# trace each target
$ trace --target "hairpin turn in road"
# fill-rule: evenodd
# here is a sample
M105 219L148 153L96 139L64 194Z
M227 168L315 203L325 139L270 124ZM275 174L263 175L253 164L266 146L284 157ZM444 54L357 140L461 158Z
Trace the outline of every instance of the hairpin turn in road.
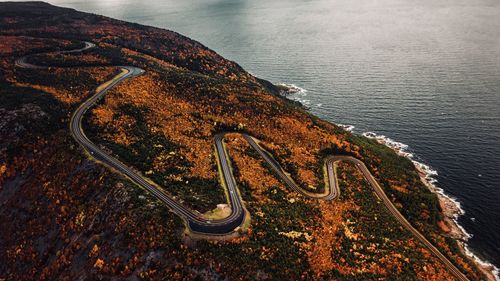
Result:
M73 114L70 121L70 131L75 139L91 157L112 168L149 192L165 204L175 213L183 219L191 231L206 235L225 235L233 232L242 225L247 215L243 202L235 181L229 161L229 157L224 145L224 133L217 134L214 138L218 166L222 174L222 183L226 190L231 211L230 215L222 219L213 220L205 218L201 214L186 207L162 189L143 176L101 149L91 141L85 134L82 127L82 120L86 112L98 102L109 90L122 81L144 74L145 70L132 66L118 66L123 71L110 80L102 84L90 98L81 104ZM335 168L335 163L339 161L351 161L362 174L392 215L439 259L458 280L468 280L466 276L444 255L416 229L409 223L393 204L363 162L353 157L347 156L330 156L325 159L326 173L328 184L322 194L313 193L299 187L285 172L273 157L259 145L259 141L248 134L241 134L248 143L263 159L280 179L291 189L305 196L322 200L332 200L338 197L339 190ZM28 63L28 56L24 56L15 61L18 67L29 69L47 69L50 67ZM60 54L69 53L78 53L95 47L95 43L85 42L84 47L73 50L51 52Z

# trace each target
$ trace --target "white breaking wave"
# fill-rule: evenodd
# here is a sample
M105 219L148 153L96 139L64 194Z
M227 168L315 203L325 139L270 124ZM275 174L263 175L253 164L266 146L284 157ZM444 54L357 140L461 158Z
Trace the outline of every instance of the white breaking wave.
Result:
M307 90L298 86L294 84L283 83L277 84L286 88L287 88L285 94L289 96L289 98L295 101L297 101L306 106L310 106L311 104L311 100L305 98L303 98L307 96ZM318 107L322 106L322 104L317 104Z
M368 138L375 139L380 143L384 144L395 151L398 155L406 157L412 161L415 166L425 174L425 178L430 184L434 191L447 198L454 202L460 213L456 215L462 215L466 212L462 208L460 203L457 199L445 194L443 189L434 184L437 183L437 179L435 178L439 173L428 165L414 159L414 154L409 152L408 151L408 145L400 142L395 141L383 135L380 135L373 132L366 132L362 134L362 135Z
M415 160L414 154L408 151L408 145L394 140L383 135L379 135L374 132L366 132L361 135L369 138L374 139L394 150L399 155L407 158L412 161L417 168L424 173L424 178L430 189L450 201L455 205L457 212L454 212L452 219L463 234L463 240L466 241L474 236L467 232L458 222L459 216L464 215L465 212L460 203L456 198L446 194L444 190L436 185L438 172L426 164ZM306 106L310 106L311 102L310 100L305 98L307 95L307 90L300 87L294 84L282 83L278 84L287 88L286 94L293 100L297 101ZM481 259L471 251L469 245L465 242L458 241L458 243L462 243L465 250L465 254L484 267L492 268L492 274L497 281L500 281L500 271L497 267L490 263ZM356 128L352 125L335 124L347 131L352 132ZM321 102L315 106L322 107Z
M464 235L463 239L466 241L474 236L467 232L458 222L459 216L466 214L459 201L455 198L446 194L444 190L436 185L438 172L430 167L430 166L414 159L414 154L409 152L408 151L408 145L393 140L383 135L379 135L373 132L364 132L362 135L368 138L374 139L378 142L384 144L395 151L398 155L406 157L412 161L417 168L425 174L425 179L432 190L454 203L458 212L454 213L453 220ZM458 241L463 244L466 255L474 259L476 262L484 267L488 267L493 268L492 272L494 277L497 281L500 281L500 270L491 263L483 260L473 253L467 243Z
M283 83L279 83L278 85L287 88L287 94L297 94L302 96L306 96L307 94L307 90L300 87L294 84Z
M338 126L342 128L347 131L351 132L353 131L355 127L352 125L336 124Z

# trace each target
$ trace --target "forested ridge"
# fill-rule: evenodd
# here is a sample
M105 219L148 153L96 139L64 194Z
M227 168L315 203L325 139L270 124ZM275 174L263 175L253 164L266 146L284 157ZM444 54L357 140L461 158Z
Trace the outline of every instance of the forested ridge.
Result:
M362 159L405 217L472 279L484 278L475 266L460 253L456 243L437 225L444 221L436 196L423 185L413 164L390 149L372 140L352 134L307 112L302 106L281 96L278 88L249 74L236 63L226 60L200 43L171 31L134 24L38 2L22 3L0 3L0 222L0 280L39 280L72 279L82 276L86 279L134 278L150 280L165 279L311 279L324 280L401 279L452 279L446 268L391 217L353 167L346 163L339 166L341 197L333 202L320 202L303 197L286 188L238 134L228 134L226 140L238 186L251 216L249 231L237 238L224 241L193 240L185 235L182 221L146 192L107 168L87 158L69 133L68 123L72 112L101 84L119 72L113 65L134 65L147 70L144 75L126 81L112 89L100 103L89 112L83 125L90 138L128 165L136 169L189 206L203 213L227 202L219 182L212 137L219 132L246 132L262 140L262 144L302 187L317 191L325 187L322 171L325 154L346 154ZM94 42L97 47L80 54L47 54L30 58L33 63L62 66L37 71L15 68L15 59L28 54L81 47L82 41Z

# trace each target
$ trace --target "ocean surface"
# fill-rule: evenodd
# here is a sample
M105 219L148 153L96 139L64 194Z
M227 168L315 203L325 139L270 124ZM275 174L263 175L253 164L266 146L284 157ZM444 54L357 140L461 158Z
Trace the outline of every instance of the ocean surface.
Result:
M433 176L440 188L458 201L465 212L459 219L460 223L472 236L467 243L476 255L500 267L500 1L496 0L290 0L142 0L48 0L54 4L173 30L199 41L227 58L237 62L252 74L276 83L294 84L304 90L292 96L309 106L313 113L332 122L356 126L353 132L360 133L370 131L408 145L407 152L414 154L414 159L430 166L438 174Z

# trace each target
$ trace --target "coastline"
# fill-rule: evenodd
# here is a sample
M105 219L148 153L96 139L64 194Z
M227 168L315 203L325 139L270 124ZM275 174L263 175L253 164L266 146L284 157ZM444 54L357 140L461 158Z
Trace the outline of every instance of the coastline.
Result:
M444 190L436 185L437 181L434 177L437 176L437 172L427 165L414 159L414 155L408 151L408 145L393 140L383 135L379 135L373 132L365 132L361 135L375 140L379 143L385 145L394 151L399 155L408 158L415 166L420 176L421 180L430 191L436 194L444 217L442 223L438 225L447 235L456 240L461 252L474 263L475 263L480 271L484 273L489 281L500 281L500 269L488 261L483 260L473 253L466 241L473 236L467 232L458 222L458 218L466 213L458 200L446 194ZM286 97L299 102L306 106L310 106L310 100L304 99L307 95L307 90L293 84L284 83L280 83L281 94ZM345 130L352 133L355 127L351 125L340 124L336 123L336 125Z
M385 136L377 134L373 132L366 132L361 135L375 140L379 143L385 145L393 150L399 155L407 158L413 162L420 176L421 180L429 190L437 195L444 219L444 224L439 225L443 231L456 240L462 253L475 263L479 269L483 272L490 281L500 281L500 270L490 262L483 260L473 253L466 242L472 235L467 232L458 222L458 218L465 213L461 206L460 202L456 199L446 194L444 190L436 185L437 180L433 177L437 175L437 171L433 170L429 166L414 159L414 154L407 152L408 146L402 143L393 140ZM337 124L348 131L352 131L354 127L350 125Z

